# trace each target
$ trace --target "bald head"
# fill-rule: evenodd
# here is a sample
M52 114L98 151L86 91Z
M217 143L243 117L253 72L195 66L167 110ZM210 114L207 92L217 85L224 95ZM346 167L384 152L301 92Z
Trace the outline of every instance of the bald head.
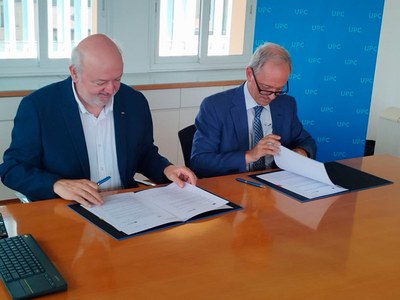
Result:
M84 67L88 65L100 65L108 62L123 66L123 61L121 52L117 45L109 38L103 34L95 34L91 35L84 39L73 49L71 59L71 65L80 73Z

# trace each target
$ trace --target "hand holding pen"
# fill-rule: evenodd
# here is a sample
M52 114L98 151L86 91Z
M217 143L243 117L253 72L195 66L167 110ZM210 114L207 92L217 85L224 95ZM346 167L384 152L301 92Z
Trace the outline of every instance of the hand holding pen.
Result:
M100 185L110 179L106 177L96 183L87 179L61 179L55 182L53 186L53 190L56 196L60 197L66 200L75 201L81 204L86 207L90 207L93 205L100 205L104 202L98 190Z

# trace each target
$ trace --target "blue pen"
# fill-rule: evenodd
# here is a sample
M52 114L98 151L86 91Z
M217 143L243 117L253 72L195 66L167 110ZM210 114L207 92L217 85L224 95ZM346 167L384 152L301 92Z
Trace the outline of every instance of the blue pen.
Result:
M106 177L98 181L97 184L99 186L107 181L111 179L111 177L109 176Z
M261 188L265 188L265 186L255 182L246 180L241 178L236 178L237 181L247 184L255 186Z

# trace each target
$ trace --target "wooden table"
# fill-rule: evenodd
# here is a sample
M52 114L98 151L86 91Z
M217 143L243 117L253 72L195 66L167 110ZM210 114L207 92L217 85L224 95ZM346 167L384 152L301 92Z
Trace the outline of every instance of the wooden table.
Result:
M10 234L31 233L58 268L69 284L68 291L50 295L46 299L267 299L400 299L400 158L386 155L344 160L343 163L395 182L393 184L304 203L299 202L269 188L263 189L240 183L233 179L238 176L246 178L246 174L219 177L199 180L199 186L243 206L242 210L195 222L119 241L112 238L68 208L67 201L61 200L42 201L28 204L14 204L1 207ZM5 287L0 285L0 299L9 299Z

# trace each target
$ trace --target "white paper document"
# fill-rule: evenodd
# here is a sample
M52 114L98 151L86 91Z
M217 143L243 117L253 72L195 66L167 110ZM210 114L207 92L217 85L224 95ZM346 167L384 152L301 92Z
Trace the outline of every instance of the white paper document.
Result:
M186 183L183 188L178 187L175 183L162 187L153 188L137 192L122 193L104 197L104 205L85 208L117 229L127 234L132 234L173 222L183 222L202 213L219 209L231 209L233 208L225 204L229 202L197 187Z
M333 194L347 190L345 188L335 185L330 179L326 171L324 164L301 155L282 146L280 146L281 151L276 155L274 157L275 162L279 168L284 169L280 171L257 175L258 178L272 183L278 186L307 198L310 199Z

